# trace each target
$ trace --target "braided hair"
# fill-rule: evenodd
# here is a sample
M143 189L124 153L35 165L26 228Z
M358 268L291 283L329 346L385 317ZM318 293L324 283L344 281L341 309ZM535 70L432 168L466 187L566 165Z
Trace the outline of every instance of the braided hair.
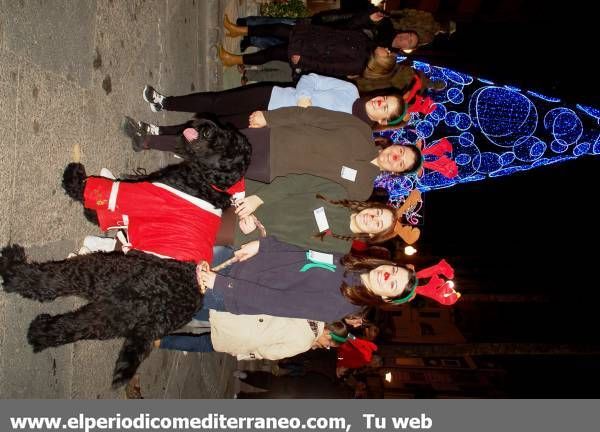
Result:
M399 218L393 210L391 209L384 203L372 201L361 201L344 199L340 200L331 200L320 194L316 194L316 198L320 199L334 205L344 207L350 209L353 213L357 213L363 210L371 208L378 209L387 210L392 213L392 223L390 227L382 232L374 235L372 237L366 233L353 233L350 235L342 235L327 231L315 234L314 235L315 238L320 238L322 242L327 234L335 238L346 241L361 240L370 243L382 243L392 238L396 235L394 229L395 225Z

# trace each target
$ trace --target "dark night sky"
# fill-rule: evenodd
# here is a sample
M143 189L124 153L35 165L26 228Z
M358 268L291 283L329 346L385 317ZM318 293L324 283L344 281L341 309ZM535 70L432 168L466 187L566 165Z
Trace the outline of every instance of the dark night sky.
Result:
M479 292L502 293L548 293L551 303L518 305L480 304L475 308L459 308L460 324L470 341L547 342L600 344L598 333L598 292L600 288L600 209L600 156L587 156L577 160L500 178L429 192L425 196L425 224L419 245L419 253L445 257L456 267L458 284L461 277L477 283ZM596 26L583 20L596 15L587 10L586 2L569 2L569 7L553 8L546 2L522 1L519 16L510 16L510 22L490 21L490 16L477 16L474 23L466 24L448 41L440 41L435 47L454 54L437 59L421 57L434 64L442 64L478 76L560 97L567 103L583 103L600 107L600 90L594 48L600 39L590 30ZM512 358L500 361L509 371L508 391L511 396L540 397L600 396L600 358L554 357ZM485 10L493 10L493 2L483 2Z

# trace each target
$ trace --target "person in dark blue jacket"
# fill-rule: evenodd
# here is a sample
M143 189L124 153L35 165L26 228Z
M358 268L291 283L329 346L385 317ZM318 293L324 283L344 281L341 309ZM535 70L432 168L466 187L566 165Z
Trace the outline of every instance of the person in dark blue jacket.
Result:
M220 274L205 270L199 272L199 282L206 287L204 308L222 310L235 314L259 314L333 322L346 316L357 313L366 306L374 306L400 302L413 296L416 285L416 277L413 269L401 266L391 261L337 254L325 254L284 243L271 236L248 243L235 253L239 261L228 268L228 274Z

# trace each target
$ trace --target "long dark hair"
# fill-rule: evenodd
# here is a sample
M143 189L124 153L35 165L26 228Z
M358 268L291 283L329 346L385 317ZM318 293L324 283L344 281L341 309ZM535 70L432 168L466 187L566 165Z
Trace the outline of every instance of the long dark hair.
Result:
M406 297L406 290L416 285L416 275L414 270L405 266L392 261L377 259L365 256L359 257L348 254L340 259L340 263L345 267L346 273L353 272L361 274L366 273L382 265L390 265L403 268L408 271L410 275L406 287L399 296L392 298L384 299L370 291L362 282L361 278L356 278L361 283L350 285L343 281L340 290L342 295L355 305L368 306L378 306L387 304L393 300Z

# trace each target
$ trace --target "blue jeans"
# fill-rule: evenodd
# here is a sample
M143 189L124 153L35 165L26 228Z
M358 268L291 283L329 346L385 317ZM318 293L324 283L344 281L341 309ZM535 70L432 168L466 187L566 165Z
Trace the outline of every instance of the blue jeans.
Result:
M212 345L210 332L199 335L170 335L166 336L161 339L160 348L162 349L177 350L191 352L213 352L214 350Z
M210 338L209 309L222 311L225 310L224 300L222 295L213 291L212 289L208 289L203 300L203 307L193 316L192 325L199 327L208 327L207 333L190 335L188 334L179 334L167 335L161 339L160 348L165 349L193 352L210 352L214 351ZM215 246L213 249L213 260L211 266L215 267L233 256L233 249L225 246ZM225 268L219 273L226 275L229 273L229 268Z
M256 26L257 25L284 24L295 25L296 23L296 19L290 18L281 18L261 16L250 16L242 19L245 24L239 24L240 20L238 18L238 25ZM248 37L249 42L249 46L253 46L262 49L282 44L287 42L276 37L258 36Z

